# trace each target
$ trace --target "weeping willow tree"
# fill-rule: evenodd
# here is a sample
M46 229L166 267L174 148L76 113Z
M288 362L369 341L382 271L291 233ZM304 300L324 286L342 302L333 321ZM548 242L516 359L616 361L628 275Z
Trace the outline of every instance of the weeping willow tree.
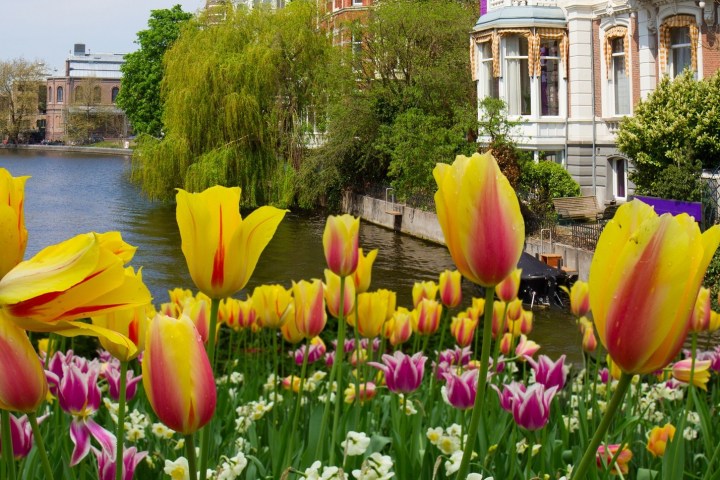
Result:
M297 1L280 10L229 8L224 15L193 19L164 57L165 71L162 89L165 131L162 139L146 137L141 140L134 156L133 177L150 198L170 198L177 187L198 191L216 184L242 187L244 205L272 204L287 205L293 198L293 178L305 152L306 112L316 110L327 91L332 89L327 72L335 62L335 54L328 36L318 30L315 2Z

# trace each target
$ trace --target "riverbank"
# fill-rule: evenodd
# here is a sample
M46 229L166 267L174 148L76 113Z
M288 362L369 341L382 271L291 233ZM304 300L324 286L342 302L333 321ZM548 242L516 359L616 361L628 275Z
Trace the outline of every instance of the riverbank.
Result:
M368 222L402 233L445 246L445 239L435 213L420 210L362 195L345 196L343 200L343 211L359 217ZM559 255L562 260L562 265L568 270L577 272L579 280L588 281L591 260L594 252L577 248L550 240L543 242L539 239L527 238L524 251L539 258L543 255Z
M131 156L134 150L130 149L103 147L81 146L57 145L0 145L0 150L18 150L41 151L66 152L73 153L81 153L120 156Z

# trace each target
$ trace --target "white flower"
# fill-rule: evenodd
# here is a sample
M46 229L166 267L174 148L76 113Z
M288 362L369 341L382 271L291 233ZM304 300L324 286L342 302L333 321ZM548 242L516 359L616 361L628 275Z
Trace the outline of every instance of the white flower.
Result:
M428 439L433 445L437 446L440 439L443 435L443 427L436 427L434 428L428 428L426 435Z
M451 455L449 459L445 462L444 466L445 466L446 475L449 476L453 474L459 470L463 455L463 451L459 450Z
M363 464L361 470L352 470L352 476L359 480L386 480L391 478L394 476L394 472L389 471L392 467L392 459L388 456L384 456L377 452L375 452L368 457Z
M579 420L575 415L571 416L565 415L563 417L563 421L565 425L565 428L571 433L577 431L579 428Z
M454 436L459 438L462 430L461 426L455 423L454 423L448 427L446 431L448 435Z
M306 480L320 480L320 475L319 470L321 466L321 461L315 461L312 465L305 470L304 474Z
M163 439L168 439L172 438L172 437L175 432L171 429L161 423L154 423L151 429L152 433L157 437Z
M439 440L437 446L445 455L450 455L456 452L460 449L460 440L458 437L454 436L443 435Z
M350 431L347 435L346 440L341 443L341 445L346 451L348 456L355 456L364 454L370 443L370 438L363 432L356 432Z
M238 372L232 372L230 376L230 382L237 385L244 382L244 376L242 373Z
M126 426L125 437L129 442L134 443L138 441L145 438L145 434L143 429L141 429L134 425L129 426L129 429L127 423Z
M686 418L688 422L697 425L699 425L701 421L698 413L694 411L688 411L687 414Z
M696 439L698 435L698 432L691 427L686 427L683 432L683 436L686 440L690 441Z
M175 461L165 460L165 464L164 471L172 480L190 480L189 471L189 467L187 459L184 457L180 457Z
M536 456L539 451L540 451L541 447L541 445L539 444L533 444L531 451L531 456Z
M528 446L527 441L524 437L523 439L516 443L516 450L518 454L522 454L526 451Z

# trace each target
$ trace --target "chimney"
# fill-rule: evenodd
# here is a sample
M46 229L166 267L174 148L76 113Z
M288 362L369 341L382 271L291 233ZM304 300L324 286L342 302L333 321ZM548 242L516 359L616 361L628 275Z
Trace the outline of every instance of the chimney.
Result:
M85 54L85 44L77 43L75 44L74 45L74 55L77 56L84 56Z

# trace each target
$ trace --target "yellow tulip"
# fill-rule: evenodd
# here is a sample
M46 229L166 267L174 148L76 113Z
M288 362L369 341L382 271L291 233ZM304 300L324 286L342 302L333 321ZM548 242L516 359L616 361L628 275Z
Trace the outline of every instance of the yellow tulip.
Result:
M700 332L709 330L711 321L711 314L710 291L707 287L701 287L699 291L690 321L690 331L695 332Z
M462 293L461 282L462 276L460 272L456 270L454 271L446 270L439 275L439 290L441 301L446 307L453 308L459 305L462 300Z
M650 432L647 444L647 449L653 456L658 457L664 456L667 444L667 443L673 439L676 431L676 429L671 423L667 423L662 427L657 426L652 428L651 432Z
M301 280L300 282L293 282L292 287L295 310L295 321L297 330L307 339L312 339L321 333L324 328L327 321L327 316L323 292L323 284L318 278L310 281Z
M396 292L386 289L378 289L377 293L387 298L387 308L385 316L386 320L392 318L397 308L397 297Z
M16 265L22 261L25 252L28 236L24 221L24 184L29 177L12 177L6 169L0 167L0 252L0 279Z
M25 330L44 332L59 332L66 336L83 335L103 336L110 341L125 346L130 350L137 348L128 338L106 328L75 321L82 318L102 315L130 308L143 307L151 302L151 297L139 274L124 266L125 259L129 259L133 250L130 246L120 249L116 245L117 234L103 234L89 233L80 235L42 250L31 259L20 263L0 280L0 304L12 321Z
M720 226L714 226L701 234L699 228L692 217L682 214L674 217L668 214L658 216L651 207L635 199L621 206L601 234L590 269L589 284L590 304L600 340L616 364L625 372L631 374L649 373L663 368L677 355L688 333L690 319L705 271L720 241Z
M135 348L128 349L126 345L119 345L104 338L99 339L102 347L110 353L113 357L126 362L135 358L144 350L146 333L149 322L148 314L151 319L154 315L154 310L150 304L146 306L133 308L110 313L100 316L93 316L91 319L93 324L119 333L130 339Z
M258 323L264 328L278 328L283 325L285 317L283 314L292 300L292 296L290 291L285 289L282 285L261 285L254 289L252 295L252 307L256 314Z
M298 330L296 322L294 321L295 315L295 305L293 300L288 305L281 319L280 331L287 342L294 344L298 343L304 339L303 334Z
M378 252L377 248L371 251L366 255L368 256L363 255L363 250L361 247L358 251L358 262L357 267L352 276L357 293L363 293L368 290L371 282L372 267Z
M710 374L709 369L712 362L711 360L696 360L692 377L692 383L697 387L707 391L707 384L710 378ZM677 380L686 384L690 383L691 372L692 368L692 358L687 358L673 364L672 369L672 376Z
M46 397L48 388L42 364L25 331L19 328L4 315L0 309L0 409L30 413L36 412Z
M559 287L569 295L570 300L571 312L578 318L587 315L590 309L589 292L589 284L579 280L574 283L570 289L565 286Z
M354 313L347 318L352 318L353 324L361 337L368 338L373 338L379 336L383 329L383 326L387 318L388 304L388 295L380 292L367 292L358 295L357 307Z
M286 211L268 206L260 207L243 220L240 214L239 207L241 190L237 187L231 188L215 186L200 193L189 193L179 188L176 196L177 206L176 216L182 242L182 249L193 281L200 290L211 298L220 299L230 296L243 288L251 277L261 254L273 236Z
M522 252L525 239L524 224L516 194L507 179L502 173L492 155L488 153L481 155L476 153L469 157L458 155L453 164L437 164L432 173L439 188L434 197L438 218L448 248L456 266L463 275L474 283L487 287L494 287L514 271Z
M417 308L420 303L423 299L435 300L439 289L438 285L432 281L427 281L423 282L415 282L412 290L413 304L414 308Z
M170 428L185 435L192 434L204 426L213 416L216 404L216 390L213 372L201 339L191 320L183 315L178 319L156 314L147 331L145 352L142 364L143 383L148 400L160 420Z
M340 300L343 296L343 317L347 317L354 308L355 296L355 286L353 281L346 280L344 284L344 295L341 295L340 289L341 277L335 274L330 269L325 269L324 295L328 310L333 317L339 318L340 308Z
M323 244L325 256L329 269L334 273L340 276L347 276L352 274L356 271L358 263L359 221L360 219L346 214L338 216L329 216L327 220L323 235Z

